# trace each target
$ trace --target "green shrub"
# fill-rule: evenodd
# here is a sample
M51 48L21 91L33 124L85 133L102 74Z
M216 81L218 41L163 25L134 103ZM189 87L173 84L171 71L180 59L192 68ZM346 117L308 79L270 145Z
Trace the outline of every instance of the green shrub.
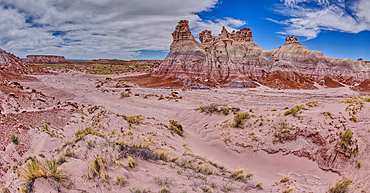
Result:
M182 137L183 137L183 130L182 125L178 123L178 122L174 120L170 120L169 123L170 121L170 125L169 130L175 131L176 133Z
M221 113L226 116L227 115L231 112L235 113L239 111L241 109L237 107L227 107L227 105L219 105L214 103L207 106L202 106L194 110L200 111L202 113L204 112L206 114L213 114L211 113L221 114Z
M351 145L353 136L353 132L349 129L347 128L345 132L341 134L341 146L348 147L346 146Z
M238 113L234 115L234 122L233 126L236 127L241 127L239 126L243 125L244 121L244 119L246 119L250 117L249 113L245 112L243 113Z
M341 179L337 181L336 185L332 188L330 189L331 193L347 193L349 191L349 187L352 182L352 180L348 179Z
M16 144L18 144L18 137L14 135L12 135L11 138L12 142Z
M296 116L298 112L302 110L303 109L303 105L297 105L293 107L285 112L284 115L286 116L290 114L293 114L291 115Z
M130 125L133 124L142 124L142 120L144 120L144 119L141 115L138 115L134 116L123 116L123 117Z

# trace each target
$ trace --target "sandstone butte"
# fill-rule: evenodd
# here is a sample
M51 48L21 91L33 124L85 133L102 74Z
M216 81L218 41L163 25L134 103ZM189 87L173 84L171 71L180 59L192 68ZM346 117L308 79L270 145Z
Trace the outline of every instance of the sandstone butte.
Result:
M299 84L293 88L313 89L312 83L316 82L329 85L333 80L345 84L351 85L362 82L370 78L370 63L361 60L357 61L346 59L340 59L324 56L322 52L310 50L300 43L295 36L288 36L284 45L273 50L266 50L260 47L253 41L252 32L249 28L244 28L238 31L232 31L230 34L224 27L218 36L211 35L211 31L207 30L202 31L199 35L199 39L201 44L196 41L190 30L187 20L181 20L176 27L172 35L173 41L170 47L170 52L159 67L151 74L156 77L170 77L177 78L204 79L213 80L218 82L227 81L257 81L267 86L274 87L284 85L290 84L283 81Z
M45 55L27 55L27 58L23 60L28 63L39 64L62 64L69 63L65 58L64 56Z

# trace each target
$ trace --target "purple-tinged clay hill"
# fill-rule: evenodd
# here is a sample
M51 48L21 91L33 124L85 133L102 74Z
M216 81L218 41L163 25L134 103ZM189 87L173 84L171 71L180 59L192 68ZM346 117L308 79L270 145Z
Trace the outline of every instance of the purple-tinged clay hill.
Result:
M238 31L232 31L230 34L224 27L218 36L212 36L210 30L205 30L199 34L199 38L202 44L198 43L192 35L187 20L181 20L172 34L173 41L170 47L171 51L159 67L153 74L153 76L161 76L183 78L190 78L214 80L218 82L225 81L257 81L262 84L275 88L291 88L314 89L313 82L320 83L326 85L325 80L331 80L350 85L354 83L360 83L370 78L370 64L363 61L356 61L348 59L340 59L324 56L321 52L310 50L296 40L296 36L287 37L284 45L273 50L266 50L260 47L253 41L252 32L249 28L244 28Z

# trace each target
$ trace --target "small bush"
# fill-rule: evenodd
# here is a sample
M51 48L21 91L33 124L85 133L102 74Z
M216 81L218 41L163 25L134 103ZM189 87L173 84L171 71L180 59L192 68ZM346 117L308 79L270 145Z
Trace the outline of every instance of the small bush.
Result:
M347 128L345 132L341 134L341 145L342 147L346 147L350 145L351 145L353 136L353 132L349 129L348 130Z
M349 187L352 182L352 180L348 179L341 179L337 181L336 185L332 188L330 189L331 193L347 193L349 191Z
M159 192L160 193L169 193L170 192L166 187L162 187Z
M239 126L243 125L244 121L244 119L246 119L250 117L249 113L245 112L243 113L239 113L235 114L234 118L234 122L233 126L236 127L241 127Z
M258 188L262 189L262 184L264 183L260 182L255 186Z
M11 138L12 142L18 145L18 137L14 135L12 135Z
M298 112L302 110L303 109L303 105L297 105L293 107L285 112L284 115L286 116L290 114L293 114L291 115L296 116Z
M221 106L214 103L207 106L202 106L194 110L200 111L202 113L204 112L206 114L213 114L213 113L217 114L221 114L221 113L226 116L227 115L231 112L235 113L239 111L241 109L237 107L227 107L227 105L225 105Z
M178 123L178 122L174 120L170 120L169 123L170 121L170 125L169 130L175 131L179 136L183 137L183 130L182 125Z
M1 187L0 189L0 193L10 193L9 189L4 187Z

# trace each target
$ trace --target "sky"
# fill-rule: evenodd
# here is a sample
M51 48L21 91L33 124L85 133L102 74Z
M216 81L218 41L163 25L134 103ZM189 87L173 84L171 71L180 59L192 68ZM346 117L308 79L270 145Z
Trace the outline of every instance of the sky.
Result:
M286 36L295 35L301 43L311 50L317 50L323 52L327 56L357 60L359 58L370 60L370 0L228 0L84 0L0 0L0 48L24 58L28 55L62 55L70 59L95 59L104 58L129 60L134 59L164 59L168 53L172 38L171 34L174 30L179 20L188 20L193 35L198 41L198 34L205 29L212 30L212 35L218 35L224 25L229 32L246 27L252 29L254 41L261 47L270 51L284 44Z

